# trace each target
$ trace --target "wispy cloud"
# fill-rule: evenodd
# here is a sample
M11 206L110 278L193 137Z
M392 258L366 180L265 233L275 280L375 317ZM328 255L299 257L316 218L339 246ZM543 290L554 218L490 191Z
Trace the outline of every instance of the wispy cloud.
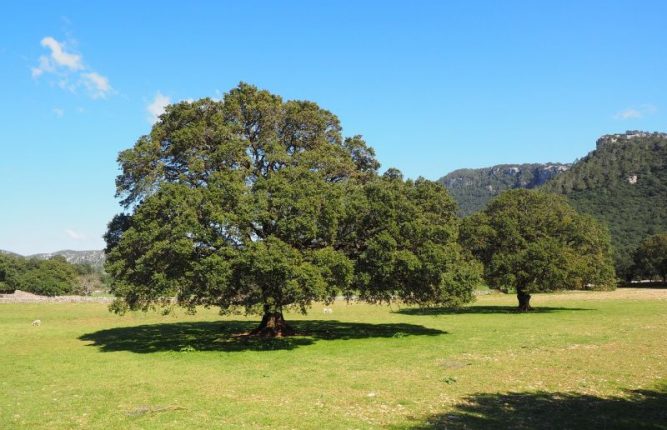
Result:
M61 118L64 116L65 111L61 108L55 107L57 108L53 108L52 111L55 115L56 117Z
M637 107L631 107L624 110L616 113L614 116L615 119L620 120L639 119L651 114L655 113L657 109L654 105L649 104L645 104Z
M44 75L53 75L54 79L53 83L65 91L75 92L82 87L90 97L94 99L105 98L114 92L107 77L95 71L84 63L83 56L70 50L68 44L57 40L50 36L41 39L41 45L50 50L49 55L39 56L38 65L31 69L32 78L37 79Z
M46 72L55 72L55 66L51 62L46 56L40 56L39 61L39 66L31 68L32 78L36 78L40 76Z
M65 229L65 234L71 239L79 241L87 239L86 238L86 236L81 233L76 231L72 229Z
M96 98L105 98L112 90L108 78L99 74L94 72L84 73L81 76L83 80L84 84L88 90L91 97Z
M155 96L151 103L149 103L146 109L149 114L148 121L152 124L156 123L161 115L165 112L165 107L172 102L169 97L162 94L158 91Z

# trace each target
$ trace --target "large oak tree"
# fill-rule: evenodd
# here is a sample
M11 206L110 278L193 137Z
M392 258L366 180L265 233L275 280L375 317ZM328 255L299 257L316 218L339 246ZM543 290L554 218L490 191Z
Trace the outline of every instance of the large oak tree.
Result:
M485 280L492 287L507 291L516 290L520 310L530 310L530 293L569 289L614 289L615 283L611 245L608 231L590 216L579 214L569 205L563 196L547 193L520 189L505 192L489 204L485 210L465 219L461 234L462 243L485 264Z
M120 313L128 309L170 308L174 302L193 311L199 305L220 307L222 313L237 311L262 315L262 321L255 334L282 335L292 332L283 317L283 309L292 308L305 312L314 301L331 302L338 294L377 303L399 299L416 305L454 305L471 300L473 288L481 280L479 264L462 257L454 202L443 188L427 180L405 181L394 168L380 177L374 151L358 136L343 139L338 117L309 101L284 101L278 96L242 83L218 101L207 99L170 105L149 133L118 156L122 172L117 179L117 193L128 211L113 218L106 235L107 270L113 277L112 291L118 298L112 308Z

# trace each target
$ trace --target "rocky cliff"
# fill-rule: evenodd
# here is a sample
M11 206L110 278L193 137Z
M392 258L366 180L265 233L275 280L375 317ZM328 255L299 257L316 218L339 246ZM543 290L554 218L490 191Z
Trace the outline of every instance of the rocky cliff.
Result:
M437 181L446 187L458 204L461 215L467 215L484 208L488 201L505 190L517 188L537 188L561 173L569 169L570 164L558 163L549 163L541 164L535 163L533 164L503 164L486 168L472 169L459 169L448 174Z

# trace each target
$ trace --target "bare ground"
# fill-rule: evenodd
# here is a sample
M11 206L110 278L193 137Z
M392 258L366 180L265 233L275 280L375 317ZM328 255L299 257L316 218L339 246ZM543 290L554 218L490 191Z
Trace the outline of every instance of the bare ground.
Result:
M0 294L0 303L45 303L43 302L52 303L108 303L114 300L108 297L101 297L79 296L74 295L70 296L53 296L55 297L37 295L19 290L17 290L12 294Z

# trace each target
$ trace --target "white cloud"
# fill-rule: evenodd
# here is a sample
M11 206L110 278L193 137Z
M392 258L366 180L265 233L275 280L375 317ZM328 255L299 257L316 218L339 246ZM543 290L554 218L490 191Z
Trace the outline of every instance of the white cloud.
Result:
M618 112L614 116L614 118L619 120L638 119L654 113L656 112L657 108L653 105L645 104L638 107L631 107L622 111Z
M32 77L36 79L47 74L53 75L53 79L52 84L64 90L74 93L80 88L83 87L90 97L94 99L104 98L113 93L113 89L110 84L108 78L97 72L92 69L84 63L82 55L68 51L65 42L61 42L50 36L47 36L41 40L41 45L50 50L50 54L40 56L38 66L31 68Z
M92 98L105 98L112 90L108 78L99 74L95 72L81 74L84 85L87 89Z
M613 116L617 119L626 119L639 118L643 115L639 111L633 108L630 108L623 111L617 113Z
M72 70L80 70L84 68L81 55L66 52L63 43L59 42L52 37L49 36L42 39L41 44L42 46L47 47L51 50L51 59L58 65L66 67Z
M147 110L149 114L148 121L152 124L158 121L160 115L165 112L165 107L172 102L169 97L162 94L158 91L155 96L152 102L147 106Z
M86 236L74 230L70 229L66 229L65 232L67 236L71 239L76 240L85 240Z
M64 115L65 111L61 108L60 108L57 107L52 109L53 113L57 116L55 117L62 118Z

